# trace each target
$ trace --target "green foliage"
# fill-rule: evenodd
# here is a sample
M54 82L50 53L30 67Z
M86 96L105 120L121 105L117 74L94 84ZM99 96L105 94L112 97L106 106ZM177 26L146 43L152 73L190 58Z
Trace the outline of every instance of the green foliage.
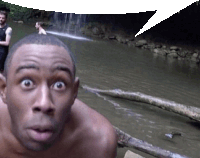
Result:
M0 7L5 7L10 9L10 11L9 16L14 20L22 20L26 21L29 17L30 19L31 14L33 9L29 8L23 7L16 5L5 2L4 2L1 0L0 1Z

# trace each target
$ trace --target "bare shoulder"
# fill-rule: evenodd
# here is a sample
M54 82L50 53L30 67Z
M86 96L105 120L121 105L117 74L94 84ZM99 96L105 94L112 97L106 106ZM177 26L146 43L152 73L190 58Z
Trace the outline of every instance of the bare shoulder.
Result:
M11 37L12 32L12 28L10 27L9 26L6 30L6 34L10 35Z
M105 117L89 107L78 99L76 99L72 109L72 113L80 124L79 125L80 129L79 134L79 138L81 138L76 140L82 145L79 145L78 151L79 150L83 150L84 147L85 157L91 158L89 157L93 157L100 158L98 157L110 158L114 158L116 153L117 141L117 139L116 134L112 125L111 124Z

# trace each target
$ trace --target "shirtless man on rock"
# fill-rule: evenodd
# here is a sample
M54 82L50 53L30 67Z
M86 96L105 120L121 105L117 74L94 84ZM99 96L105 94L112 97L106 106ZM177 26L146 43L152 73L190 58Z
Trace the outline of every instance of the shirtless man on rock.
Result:
M45 34L46 35L47 34L45 30L43 29L42 24L44 23L40 22L36 22L35 26L38 31L38 34Z
M79 80L75 75L75 63L72 54L66 45L56 38L52 36L34 34L25 37L16 43L11 49L6 60L4 73L0 75L0 94L1 98L0 103L0 157L3 158L114 158L116 155L117 140L115 132L112 126L108 120L100 114L79 100L77 98L79 84Z

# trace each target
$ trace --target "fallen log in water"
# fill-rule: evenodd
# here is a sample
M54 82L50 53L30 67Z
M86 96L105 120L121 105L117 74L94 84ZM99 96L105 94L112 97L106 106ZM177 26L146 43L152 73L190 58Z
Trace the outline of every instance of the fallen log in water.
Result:
M118 138L118 144L122 147L129 147L134 148L141 151L156 157L163 158L189 158L185 156L184 156L174 153L171 152L160 148L146 142L132 137L128 134L122 131L116 127L114 127L115 130L117 134Z
M184 105L178 104L174 102L150 96L140 93L129 92L125 92L120 90L102 90L93 88L86 86L82 86L82 88L91 92L95 93L99 93L104 94L115 97L118 97L131 100L138 101L146 103L149 103L164 109L171 111L181 114L180 113L175 111L179 111L177 109L173 110L176 105L180 108L184 107L187 111L189 109L191 112L188 113L195 113L195 109L198 109L196 110L200 111L200 109L194 107L193 106L191 111L190 108L190 107ZM117 134L118 138L118 145L121 147L127 147L134 148L138 150L142 151L153 156L161 158L188 158L188 157L177 154L160 148L146 142L133 137L114 126L113 126ZM198 121L200 120L198 116L198 120L196 119ZM191 117L189 117L194 119L193 116Z
M165 110L173 112L190 118L199 122L200 122L200 109L195 107L189 106L188 106L164 99L147 95L142 93L136 92L127 92L120 90L104 90L93 88L86 86L82 86L82 88L89 91L94 93L98 93L111 96L113 97L117 97L135 101L146 103L156 106Z

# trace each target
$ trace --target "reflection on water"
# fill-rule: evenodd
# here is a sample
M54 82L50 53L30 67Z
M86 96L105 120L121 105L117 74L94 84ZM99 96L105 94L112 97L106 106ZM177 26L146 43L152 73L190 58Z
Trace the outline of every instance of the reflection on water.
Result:
M74 52L77 60L77 76L79 76L81 83L88 86L101 89L121 89L125 91L129 91L145 93L145 94L174 101L178 103L199 107L200 109L200 93L199 89L200 85L200 74L199 67L192 63L189 63L185 61L178 61L174 59L169 59L162 56L157 56L148 51L135 48L131 48L111 41L82 41L70 38L58 37L69 46L72 52ZM143 140L167 150L194 158L198 158L200 154L199 147L200 149L200 124L182 116L165 111L147 104L115 98L93 94L80 88L78 97L83 101L106 117L115 126L128 133L134 137ZM13 30L12 44L18 39L26 35L36 31L34 27L30 26L14 24L10 24ZM166 138L165 134L173 133L171 132L177 132L181 133L181 136L170 139ZM118 158L121 158L124 153L127 149L119 149L118 154ZM146 157L152 157L143 153L130 149ZM23 29L23 32L18 31Z
M45 31L49 34L52 34L58 36L65 37L66 38L70 38L78 40L80 40L93 41L91 39L79 36L67 33L58 32L54 31Z

